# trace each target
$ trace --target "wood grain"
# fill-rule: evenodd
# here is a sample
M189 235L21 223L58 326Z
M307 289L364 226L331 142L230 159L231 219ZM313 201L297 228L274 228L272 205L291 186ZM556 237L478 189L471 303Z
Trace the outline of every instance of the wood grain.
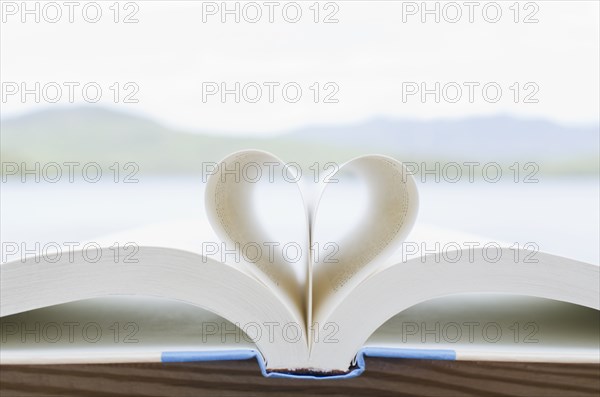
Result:
M254 360L221 362L153 364L85 365L24 366L0 366L0 391L2 397L17 396L197 396L205 395L216 396L282 395L299 396L313 395L340 396L352 395L387 396L600 396L600 366L527 363L463 362L367 358L367 371L358 378L343 380L306 380L266 379L260 373L257 364Z

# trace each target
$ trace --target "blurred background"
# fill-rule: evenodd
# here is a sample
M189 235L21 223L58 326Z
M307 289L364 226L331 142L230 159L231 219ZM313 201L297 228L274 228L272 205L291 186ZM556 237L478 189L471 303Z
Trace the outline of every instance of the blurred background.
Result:
M288 162L301 163L307 176L331 162L341 163L361 154L383 153L412 165L422 199L418 221L482 235L510 243L536 243L544 251L598 264L599 258L600 223L599 152L599 89L600 49L599 2L583 1L457 2L431 1L213 2L167 1L74 2L72 7L59 2L1 2L0 77L3 86L0 111L2 176L0 213L2 241L23 243L81 241L125 229L172 219L203 217L203 163L217 161L232 151L248 148L266 149Z

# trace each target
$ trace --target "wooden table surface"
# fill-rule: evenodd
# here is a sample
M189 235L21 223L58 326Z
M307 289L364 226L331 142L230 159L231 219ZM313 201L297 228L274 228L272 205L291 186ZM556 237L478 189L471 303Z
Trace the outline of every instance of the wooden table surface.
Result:
M367 371L357 378L344 380L311 380L267 379L261 375L255 360L193 363L151 364L83 365L23 366L0 366L0 392L1 397L16 396L192 396L210 395L214 396L285 395L304 396L313 395L344 396L348 395L391 396L600 396L600 365L589 365L485 362L464 362L367 358Z

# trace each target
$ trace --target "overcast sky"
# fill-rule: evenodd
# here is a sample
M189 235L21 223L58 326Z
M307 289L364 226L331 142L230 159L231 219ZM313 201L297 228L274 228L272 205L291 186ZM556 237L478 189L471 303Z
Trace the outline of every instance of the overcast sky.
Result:
M273 8L273 23L268 22L270 8L257 1L263 16L254 24L257 7L240 5L240 23L235 23L233 14L221 23L220 3L141 1L119 7L118 23L114 22L115 10L109 8L113 2L99 2L103 14L97 24L84 20L82 1L73 13L74 23L69 22L68 8L58 3L63 15L56 24L46 20L56 18L55 9L40 3L40 23L34 21L35 15L22 15L21 2L2 2L0 77L3 83L2 118L36 109L69 105L67 81L81 84L73 89L76 103L85 103L80 87L92 81L103 90L99 103L154 118L170 126L191 130L270 134L316 123L350 123L375 117L416 118L459 118L476 115L501 114L548 119L567 124L599 123L599 1L552 1L520 2L518 16L512 1L480 2L472 10L460 1L449 6L439 3L440 23L434 21L435 15L421 15L420 2L362 1L342 1L320 4L317 24L313 2L300 2L301 18L294 24L284 19L295 20L296 6L281 2ZM36 81L47 90L37 104L32 94L22 100L20 94L6 95L24 81L30 89ZM219 92L208 96L209 90L235 87L235 82L240 82L240 103L234 103L234 94L227 95L223 104ZM440 82L440 103L435 103L435 94L426 95L424 104L419 92L422 82L430 89ZM44 99L55 96L53 81L62 86L62 98L55 104ZM262 96L256 104L247 101L256 99L256 86L261 86ZM118 104L114 104L115 82L120 83ZM88 6L86 17L94 20L95 8ZM496 18L497 3L502 12L497 23L488 22ZM139 103L123 103L127 93ZM473 102L469 102L469 84L473 83ZM127 15L139 23L122 23ZM273 103L269 103L269 83L273 90ZM303 91L296 103L289 103L297 98L297 86ZM497 86L503 91L495 104ZM457 85L461 87L462 95L457 101ZM338 23L323 23L326 16ZM287 98L281 88L288 83ZM481 90L488 83L487 98ZM473 23L468 22L471 10Z

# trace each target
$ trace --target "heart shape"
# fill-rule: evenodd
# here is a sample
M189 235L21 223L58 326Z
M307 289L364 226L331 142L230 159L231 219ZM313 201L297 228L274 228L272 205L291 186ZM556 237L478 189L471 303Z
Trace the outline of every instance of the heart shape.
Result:
M409 233L416 219L418 204L417 188L413 178L399 161L383 155L368 155L355 158L342 165L325 181L320 182L315 200L308 200L300 187L301 170L284 162L270 153L257 150L246 150L229 155L219 163L206 185L206 212L210 223L218 237L225 243L229 250L241 249L244 261L252 273L261 281L278 291L296 307L306 306L305 319L311 323L313 300L326 312L325 308L332 305L332 297L351 289L371 273L396 250ZM365 213L354 228L337 241L328 240L330 234L318 232L320 200L326 201L341 186L349 185L354 177L365 183L368 200ZM302 250L292 266L285 251L276 249L265 255L251 257L242 247L274 246L278 236L265 220L272 217L283 218L270 213L269 205L261 218L251 205L261 187L269 193L270 202L289 204L286 211L302 215L296 223L295 241ZM322 250L331 252L331 244L335 244L335 259ZM298 277L298 263L302 273L305 277Z

